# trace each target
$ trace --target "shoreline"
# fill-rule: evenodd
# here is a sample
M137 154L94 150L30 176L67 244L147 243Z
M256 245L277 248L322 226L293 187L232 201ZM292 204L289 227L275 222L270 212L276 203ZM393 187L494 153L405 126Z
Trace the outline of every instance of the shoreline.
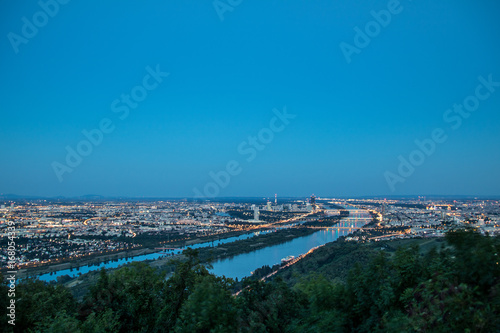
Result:
M150 247L145 248L142 247L133 249L124 250L96 255L88 258L68 259L62 261L64 262L43 265L32 267L28 267L18 268L17 273L19 278L24 278L32 276L38 277L38 276L72 268L75 270L79 267L91 265L97 265L103 262L128 258L160 252L161 251ZM179 248L188 247L196 244L234 237L254 231L230 231L226 233L218 235L203 236L181 241L177 241L167 245L163 244L157 244L156 247L175 247ZM2 275L7 269L2 267L1 271Z

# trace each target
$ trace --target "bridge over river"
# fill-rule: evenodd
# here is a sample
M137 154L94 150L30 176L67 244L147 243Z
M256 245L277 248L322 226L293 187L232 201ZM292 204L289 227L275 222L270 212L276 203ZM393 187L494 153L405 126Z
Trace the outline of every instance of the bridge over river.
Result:
M291 255L297 259L311 251L329 242L336 241L339 237L348 235L369 223L371 219L370 214L366 211L352 207L346 207L351 213L348 217L341 220L335 227L331 227L326 229L322 228L310 235L293 239L285 243L268 247L214 262L212 272L216 274L239 279L250 275L250 272L265 265L272 266L276 264L281 263L281 259ZM77 269L67 269L53 272L52 274L44 274L38 278L45 281L56 280L57 276L68 275L73 277L79 274L84 274L90 271L98 270L102 267L107 268L115 268L134 261L153 260L169 255L181 253L185 248L158 248L158 252L150 254L120 259L114 262L104 262L94 265L82 266ZM224 244L248 238L254 237L259 233L250 233L235 237L217 240L217 244ZM213 246L213 242L207 242L190 245L191 248L199 248Z
M252 271L265 265L271 266L281 263L281 259L290 256L296 257L285 265L291 265L311 253L318 248L328 243L336 240L342 236L346 236L359 229L371 221L371 216L368 211L351 207L345 207L353 215L343 219L335 226L327 228L322 228L310 235L293 239L288 242L271 246L225 259L212 263L213 267L212 272L217 275L223 275L227 277L242 279L242 278L250 275Z

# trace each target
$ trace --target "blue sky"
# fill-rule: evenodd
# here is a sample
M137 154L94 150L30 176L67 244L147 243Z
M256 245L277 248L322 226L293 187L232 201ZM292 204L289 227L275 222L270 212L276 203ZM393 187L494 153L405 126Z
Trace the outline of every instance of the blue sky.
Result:
M335 196L434 194L500 195L500 87L479 88L484 98L456 130L443 117L448 109L474 95L482 77L500 83L500 4L496 1L359 1L215 1L207 1L69 1L65 4L43 0L51 15L45 14L39 2L0 1L0 113L0 193L47 196L96 194L114 196L193 197L197 188L202 195L233 196L302 196L306 195ZM113 129L91 146L91 152L74 167L67 165L67 149L87 148L83 131L96 129L104 118ZM249 137L269 134L270 123L283 108L292 116L282 131L275 131L251 161L237 147L250 147ZM366 28L375 28L367 36L369 44L346 58L340 46L343 42L355 47L355 26L366 34ZM133 91L143 99L123 118L111 105ZM430 154L419 153L415 140L428 140L436 128L441 128L448 139L435 145ZM209 174L222 174L231 160L238 163L238 172L215 181ZM411 155L417 162L410 173L401 173L399 156L408 161ZM151 90L143 88L143 81L150 73L147 68L170 74L157 80L146 78ZM377 24L372 13L390 13L390 23Z

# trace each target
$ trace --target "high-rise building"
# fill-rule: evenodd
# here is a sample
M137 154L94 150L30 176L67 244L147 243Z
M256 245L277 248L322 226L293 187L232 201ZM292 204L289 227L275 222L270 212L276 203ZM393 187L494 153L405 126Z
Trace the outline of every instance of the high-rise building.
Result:
M254 219L255 221L259 221L259 210L258 206L254 206Z
M316 198L314 194L313 194L310 199L310 202L313 207L315 206L316 202L316 200L315 202Z
M268 201L267 204L267 209L268 211L272 211L272 205L270 201Z
M382 221L380 222L384 222L384 221L386 217L386 201L385 199L383 204L382 202Z

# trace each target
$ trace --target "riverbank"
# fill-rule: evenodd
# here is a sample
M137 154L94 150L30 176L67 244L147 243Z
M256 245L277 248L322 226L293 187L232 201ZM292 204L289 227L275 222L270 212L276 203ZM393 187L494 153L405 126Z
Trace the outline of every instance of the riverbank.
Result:
M420 250L421 255L424 255L434 248L439 249L445 241L444 238L426 238L417 237L405 239L380 241L376 242L365 242L347 241L343 237L334 242L328 243L314 251L306 257L287 267L278 271L272 278L279 277L290 285L300 282L300 277L310 276L312 274L319 274L330 279L340 282L345 282L348 277L349 271L357 265L364 267L374 259L381 251L392 257L398 248L409 248L412 246L418 246ZM368 232L362 229L354 235Z
M255 251L263 248L288 242L296 238L308 236L318 231L317 230L306 228L289 228L285 229L277 230L273 232L248 239L235 242L212 248L204 248L199 250L199 257L201 261L209 263L216 260L220 260Z
M197 237L182 240L174 241L164 244L159 244L154 247L144 247L100 254L91 254L87 257L71 258L62 259L61 262L42 265L33 267L24 268L18 269L18 278L25 278L29 276L39 276L52 273L63 270L73 270L78 271L80 267L91 266L96 266L102 263L116 261L123 259L130 258L138 256L151 254L159 252L158 248L164 247L173 248L178 248L195 245L200 243L209 242L215 242L219 240L239 236L248 233L248 231L231 231L226 233L221 234Z
M143 249L134 253L130 251L120 256L114 255L80 263L80 267L74 268L70 264L53 266L47 270L43 271L44 275L40 275L40 279L48 282L56 280L65 284L75 279L80 281L84 280L87 273L98 270L101 268L114 269L135 261L142 261L153 267L170 272L172 267L171 258L178 258L184 248L191 247L199 250L199 258L201 262L212 263L215 274L241 278L249 275L250 271L266 265L273 265L280 262L282 258L292 255L296 257L307 252L312 248L335 240L339 237L351 233L353 228L361 227L364 223L357 226L349 221L349 227L342 226L338 228L329 229L333 220L321 222L322 227L315 226L307 228L299 225L287 228L275 228L262 231L260 235L256 232L241 231L196 238L186 239L175 242L161 242L167 253L160 253L161 248ZM72 281L72 285L81 283ZM179 250L171 250L175 247Z
M207 264L215 260L221 260L276 245L289 242L302 237L308 236L319 231L314 229L302 228L290 228L286 229L280 229L246 239L236 241L212 247L198 248L200 261ZM74 296L78 298L83 296L87 292L87 288L91 285L96 283L99 273L98 271L92 271L74 278L68 278L67 276L61 280L66 287L70 288ZM173 259L183 259L183 254L175 254L177 255L161 257L153 260L146 260L140 261L154 268L164 271L169 276L176 267L172 263ZM120 268L108 268L108 271ZM217 239L213 239L215 244Z
M87 258L69 259L60 263L46 265L19 269L18 274L18 278L25 278L29 276L37 276L47 274L58 271L70 269L77 270L81 267L88 266L97 265L103 262L115 261L118 260L135 256L148 254L157 252L157 250L145 248L139 248L137 249L129 250L112 253L101 254Z

